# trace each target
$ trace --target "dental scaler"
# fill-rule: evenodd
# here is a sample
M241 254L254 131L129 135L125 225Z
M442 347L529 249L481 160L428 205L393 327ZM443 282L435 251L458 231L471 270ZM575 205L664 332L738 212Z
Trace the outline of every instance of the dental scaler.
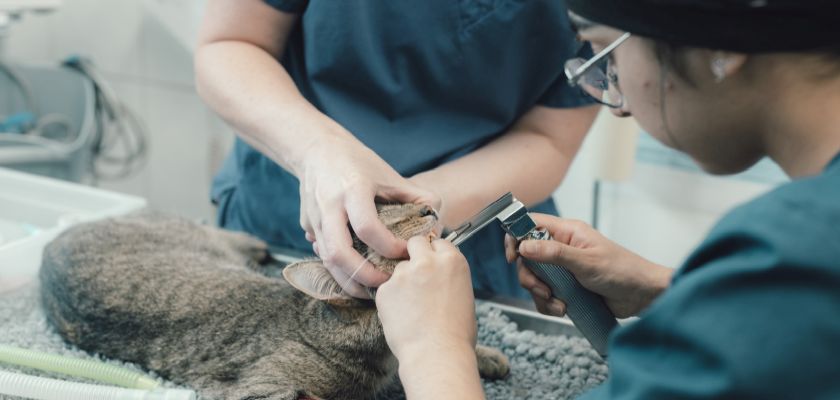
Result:
M609 333L617 326L617 320L602 297L584 288L570 272L560 266L536 262L523 258L524 264L542 281L550 287L553 296L566 304L566 312L568 316L601 357L606 358ZM494 220L500 221L503 229L518 241L527 240L553 240L548 231L542 229L538 229L535 222L530 216L526 207L511 194L507 193L480 212L464 224L447 234L445 238L454 244L459 245Z

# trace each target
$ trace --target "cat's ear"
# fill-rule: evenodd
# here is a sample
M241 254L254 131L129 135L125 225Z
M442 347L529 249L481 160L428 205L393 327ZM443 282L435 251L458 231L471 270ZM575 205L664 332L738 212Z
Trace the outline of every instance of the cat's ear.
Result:
M344 291L328 271L320 259L302 261L288 265L283 270L283 275L286 281L294 287L304 293L316 299L324 301L336 305L347 305L356 301Z

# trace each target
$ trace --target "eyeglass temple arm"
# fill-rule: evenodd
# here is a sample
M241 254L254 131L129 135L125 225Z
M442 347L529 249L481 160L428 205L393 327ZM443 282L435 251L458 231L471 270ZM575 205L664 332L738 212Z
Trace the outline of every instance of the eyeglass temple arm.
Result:
M626 32L620 37L593 57L591 58L575 70L573 76L569 78L569 82L573 82L595 64L605 57L610 53L617 47L625 41L631 36L631 32Z

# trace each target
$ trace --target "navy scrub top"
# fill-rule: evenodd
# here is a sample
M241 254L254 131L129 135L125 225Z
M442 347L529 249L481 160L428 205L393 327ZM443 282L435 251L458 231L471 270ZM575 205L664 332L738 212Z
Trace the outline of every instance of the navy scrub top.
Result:
M562 0L364 0L348 1L326 0L267 0L269 4L284 12L302 13L301 20L292 33L281 61L306 99L351 132L406 178L463 156L501 135L533 106L576 107L590 103L578 90L567 86L563 71L565 61L577 54L587 56L572 31ZM211 198L219 206L218 223L225 228L250 232L274 245L312 252L299 225L299 180L238 138L234 149L214 181ZM496 226L479 233L461 247L472 268L475 290L528 298L519 285L514 267L504 260L503 232ZM532 208L537 212L557 213L550 199ZM517 168L516 160L511 160L510 168Z
M611 339L609 360L610 376L603 385L584 395L583 399L840 399L840 158L839 154L821 175L792 182L733 211L724 217L676 275L671 286L637 321L617 330Z

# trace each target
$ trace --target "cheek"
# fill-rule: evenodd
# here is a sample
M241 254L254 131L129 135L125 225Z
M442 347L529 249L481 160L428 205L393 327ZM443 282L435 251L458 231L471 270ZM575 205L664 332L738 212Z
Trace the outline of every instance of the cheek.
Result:
M625 109L631 113L643 130L649 133L655 138L668 144L666 132L661 113L659 74L650 67L646 68L638 68L642 66L625 63L628 67L623 69L619 66L619 73L621 89L626 101ZM628 77L623 79L620 77Z

